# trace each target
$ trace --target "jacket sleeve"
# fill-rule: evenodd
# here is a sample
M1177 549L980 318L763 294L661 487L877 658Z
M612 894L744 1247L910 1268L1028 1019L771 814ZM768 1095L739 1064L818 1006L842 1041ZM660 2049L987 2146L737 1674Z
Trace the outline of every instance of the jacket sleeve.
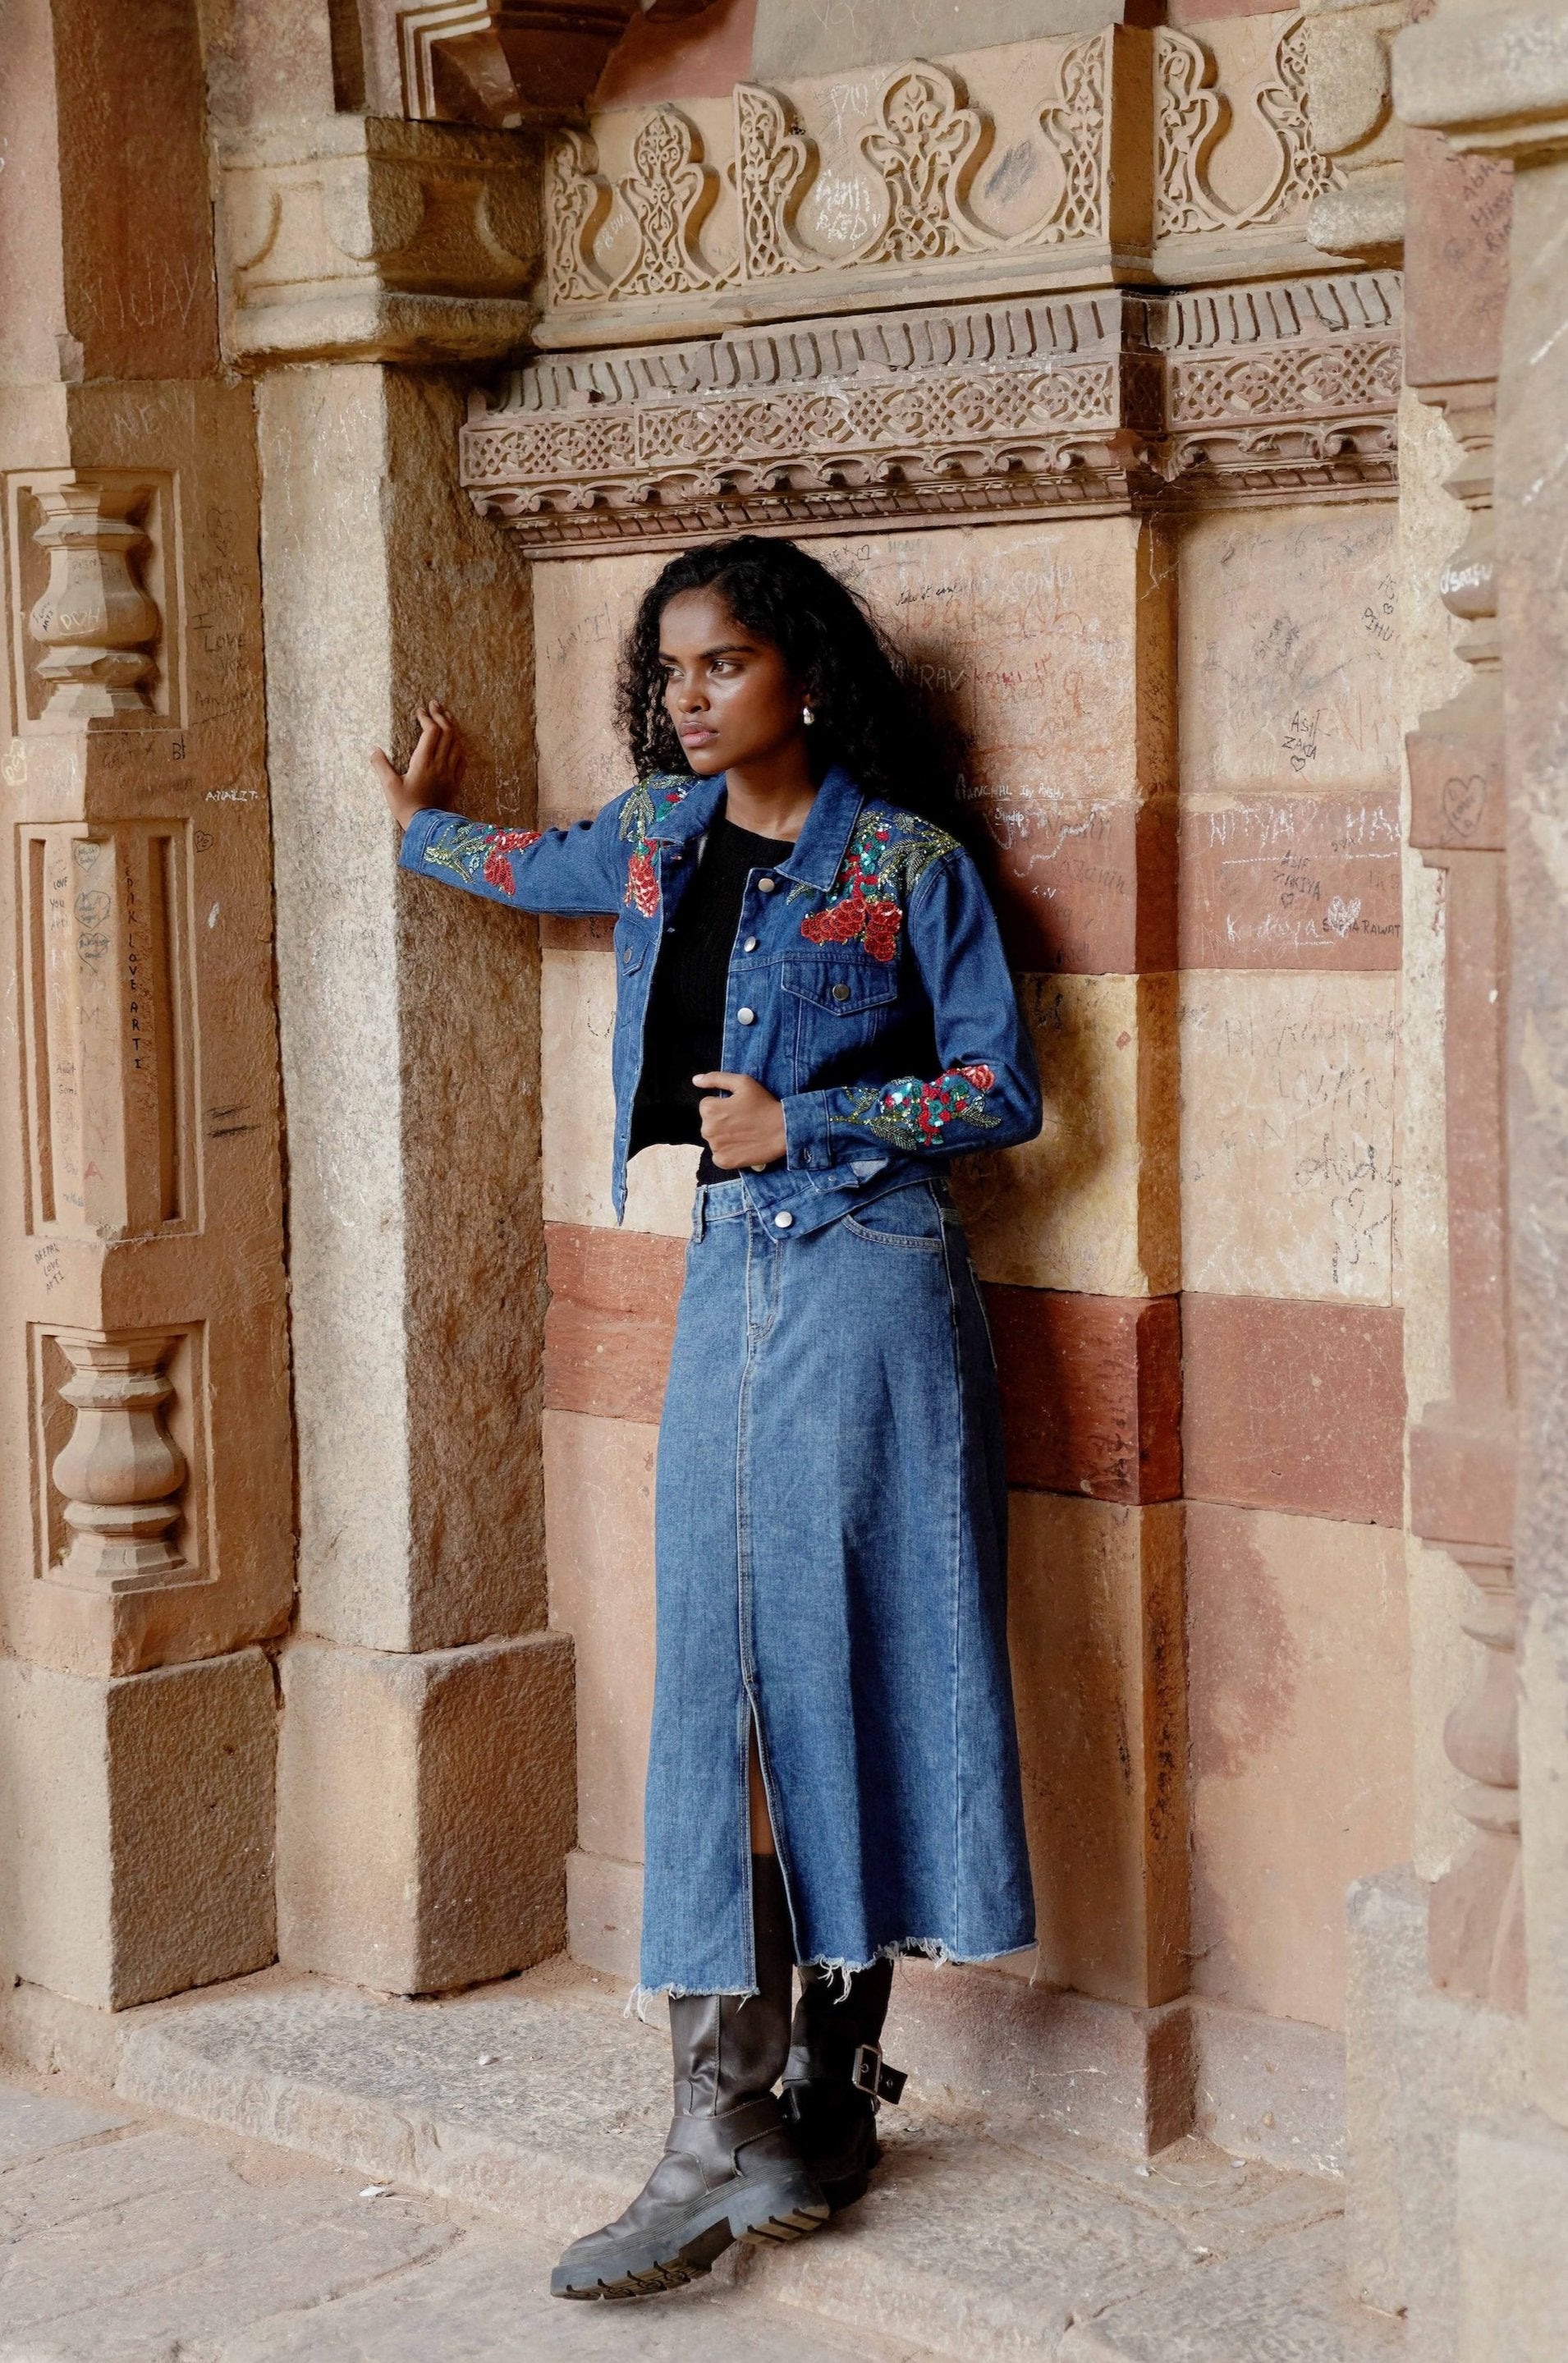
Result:
M544 831L501 827L431 808L416 814L404 831L399 866L521 911L564 915L591 915L618 912L626 893L628 849L620 833L624 796L606 804L593 820Z
M933 1077L903 1076L881 1084L850 1085L801 1093L784 1099L788 1167L815 1170L858 1162L880 1147L924 1156L1006 1148L1033 1137L1042 1126L1042 1101L1037 1068L988 899L971 858L956 848L929 867L915 887L908 910L908 940L933 1011L940 1072Z

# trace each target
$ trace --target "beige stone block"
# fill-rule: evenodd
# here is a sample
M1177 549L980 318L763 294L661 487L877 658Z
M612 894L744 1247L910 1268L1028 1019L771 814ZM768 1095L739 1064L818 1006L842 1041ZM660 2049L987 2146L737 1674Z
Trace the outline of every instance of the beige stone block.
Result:
M653 1698L655 1647L654 1494L657 1426L642 1422L550 1410L543 1422L551 1619L553 1628L570 1635L577 1658L578 1844L591 1853L635 1863L643 1854L643 1797Z
M1174 1043L1175 981L1167 977L1066 977L1020 979L1020 998L1040 1062L1045 1117L1041 1136L1020 1148L964 1159L955 1177L979 1274L988 1281L1121 1296L1164 1292L1177 1287L1179 1271L1175 1165L1176 1112Z
M1558 2363L1568 2351L1568 2131L1534 2110L1511 2118L1463 2127L1459 2135L1459 2242L1462 2284L1460 2363Z
M1376 790L1397 779L1402 731L1396 692L1399 574L1396 512L1386 505L1216 513L1195 519L1183 534L1179 563L1180 769L1183 793L1253 793L1269 785L1301 795L1320 788Z
M299 1449L300 1609L304 1627L364 1647L429 1649L542 1623L544 1592L536 1426L544 1293L539 1202L536 930L511 914L397 872L397 836L365 759L369 746L409 749L415 700L439 691L465 724L473 751L466 791L474 811L511 821L533 813L529 709L532 649L526 572L506 538L473 516L450 467L461 402L455 386L371 366L272 372L258 390L268 638L269 741L276 861L279 993L288 1128L292 1344Z
M1187 1755L1182 1639L1182 1507L1175 1503L1139 1508L1043 1493L1014 1492L1010 1497L1010 1639L1039 1937L1039 1975L1102 1999L1145 2005L1168 2001L1187 1986Z
M286 1965L395 1992L436 1991L505 1975L558 1951L565 1942L565 1858L575 1829L571 1643L565 1636L542 1634L414 1656L370 1653L309 1640L294 1643L282 1657L284 1711L279 1762L279 1955Z
M605 1856L575 1850L567 1858L569 1946L573 1960L635 1984L638 1980L643 1871L641 1862L620 1862Z
M854 7L801 7L796 0L758 0L752 71L758 79L835 72L909 57L944 55L958 33L970 47L999 45L1043 35L1091 32L1125 13L1113 0L965 0L961 10L953 0L863 0Z
M114 1680L87 1679L0 1659L0 1938L11 1974L78 2002L115 2010L259 1969L274 1955L271 1870L276 1708L270 1666L258 1648Z
M1182 1114L1180 1170L1183 1283L1189 1291L1385 1302L1391 1298L1397 1180L1393 1167L1397 985L1393 976L1209 972L1183 978L1179 1013Z
M603 949L548 949L542 960L543 1200L546 1221L610 1226L616 1222L611 1191L614 1118L611 1060L616 979L613 960ZM629 1165L625 1224L630 1229L685 1237L690 1230L698 1149L671 1144L644 1149Z
M532 570L539 811L541 826L564 826L592 814L632 782L632 765L614 716L618 654L642 594L657 574L669 553L613 553L539 564Z
M1375 1527L1190 1502L1187 1508L1188 1696L1191 1734L1194 1991L1276 2016L1342 2027L1346 1978L1343 1898L1351 1880L1408 1857L1411 1819L1411 1746L1408 1654L1402 1538Z

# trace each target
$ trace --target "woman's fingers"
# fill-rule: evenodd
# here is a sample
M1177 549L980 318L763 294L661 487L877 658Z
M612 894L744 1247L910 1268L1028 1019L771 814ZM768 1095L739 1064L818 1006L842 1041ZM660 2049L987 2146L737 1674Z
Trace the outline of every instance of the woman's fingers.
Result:
M695 1074L691 1079L695 1088L732 1093L754 1082L753 1078L723 1071Z

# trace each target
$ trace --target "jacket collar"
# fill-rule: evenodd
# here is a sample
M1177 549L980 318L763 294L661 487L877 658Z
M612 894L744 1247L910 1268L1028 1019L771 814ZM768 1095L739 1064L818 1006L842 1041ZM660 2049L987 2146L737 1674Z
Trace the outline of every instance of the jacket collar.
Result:
M864 802L859 789L847 772L834 765L825 774L790 858L778 865L779 875L825 892L832 888L841 867ZM724 793L724 774L693 781L680 802L658 815L648 839L670 846L687 843L710 829Z

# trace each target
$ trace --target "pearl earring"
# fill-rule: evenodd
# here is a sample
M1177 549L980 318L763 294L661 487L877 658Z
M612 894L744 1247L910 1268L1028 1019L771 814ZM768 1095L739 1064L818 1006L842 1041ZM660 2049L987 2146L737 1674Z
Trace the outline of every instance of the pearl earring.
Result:
M804 726L810 727L814 723L815 717L811 706L807 705L802 707L801 714L801 721Z

